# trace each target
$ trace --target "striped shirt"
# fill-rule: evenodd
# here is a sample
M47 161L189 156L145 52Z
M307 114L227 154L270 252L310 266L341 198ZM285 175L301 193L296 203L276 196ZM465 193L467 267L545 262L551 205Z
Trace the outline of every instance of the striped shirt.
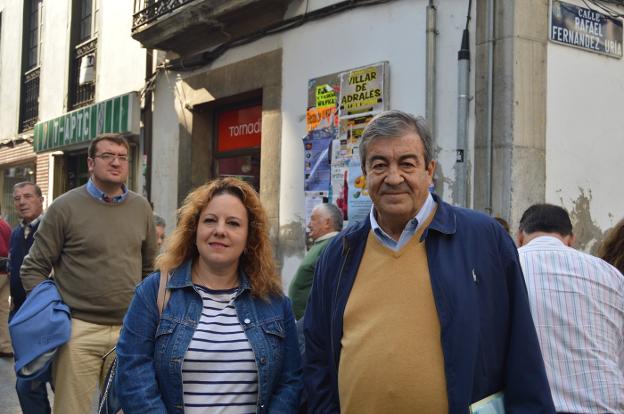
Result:
M624 413L624 276L615 268L604 261L566 246L558 238L550 236L540 236L519 249L520 260L526 282L533 319L536 327L556 410L560 412L579 413Z
M255 413L258 393L258 376L254 353L239 321L233 302L239 289L221 290L211 290L195 284L195 288L203 299L203 309L195 332L187 350L182 367L182 375L185 413L213 413L232 414Z

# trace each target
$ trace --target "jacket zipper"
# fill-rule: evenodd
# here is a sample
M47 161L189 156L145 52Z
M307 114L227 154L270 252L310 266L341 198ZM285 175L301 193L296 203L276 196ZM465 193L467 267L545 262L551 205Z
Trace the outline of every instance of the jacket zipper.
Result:
M350 249L345 238L343 241L343 250L344 258L340 270L336 286L333 308L333 310L330 322L330 342L336 368L338 367L337 362L335 357L334 332L334 321L336 316L337 310L337 301L338 297L339 287L348 256Z

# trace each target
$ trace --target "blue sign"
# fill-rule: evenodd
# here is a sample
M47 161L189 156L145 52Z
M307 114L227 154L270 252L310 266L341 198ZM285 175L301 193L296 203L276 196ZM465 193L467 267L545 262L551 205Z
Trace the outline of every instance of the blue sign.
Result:
M622 58L623 54L622 46L623 40L623 24L621 19L612 17L597 11L556 0L552 0L552 5L550 31L550 40L557 43L568 45L615 58Z

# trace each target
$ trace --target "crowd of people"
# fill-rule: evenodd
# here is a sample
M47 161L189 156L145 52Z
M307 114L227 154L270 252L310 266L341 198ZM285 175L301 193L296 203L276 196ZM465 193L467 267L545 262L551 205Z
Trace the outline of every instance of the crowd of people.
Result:
M429 191L436 166L431 135L423 119L394 109L377 115L364 130L359 149L373 207L367 220L343 228L341 211L331 203L314 207L308 227L312 243L285 296L269 236L269 223L257 192L248 184L233 177L215 179L189 193L178 212L178 223L165 239L165 221L153 214L147 200L125 188L128 172L128 143L122 136L107 133L93 140L88 151L89 183L57 198L43 214L41 189L34 183L18 183L14 189L14 204L22 222L12 230L0 222L0 255L6 255L13 309L7 320L26 307L42 282L52 279L70 313L71 334L59 348L41 350L49 363L38 366L38 374L19 372L16 389L24 413L51 413L45 383L53 383L55 413L88 413L113 366L114 406L126 413L463 413L471 412L544 413L624 413L624 219L612 230L601 247L600 258L575 250L571 219L562 207L538 203L525 211L514 239L497 221L481 213L450 205ZM31 366L41 355L15 348L16 366ZM13 353L0 336L0 353Z

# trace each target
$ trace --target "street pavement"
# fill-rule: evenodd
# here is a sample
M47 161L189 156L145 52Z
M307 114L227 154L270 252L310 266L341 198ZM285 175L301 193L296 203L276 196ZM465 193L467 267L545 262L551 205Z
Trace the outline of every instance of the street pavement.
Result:
M20 414L22 413L15 390L15 381L14 362L12 358L0 358L0 414Z
M21 410L15 389L15 380L16 382L14 367L14 360L11 358L0 358L0 414L22 414ZM53 393L48 383L48 395L51 401L51 406L53 406Z

